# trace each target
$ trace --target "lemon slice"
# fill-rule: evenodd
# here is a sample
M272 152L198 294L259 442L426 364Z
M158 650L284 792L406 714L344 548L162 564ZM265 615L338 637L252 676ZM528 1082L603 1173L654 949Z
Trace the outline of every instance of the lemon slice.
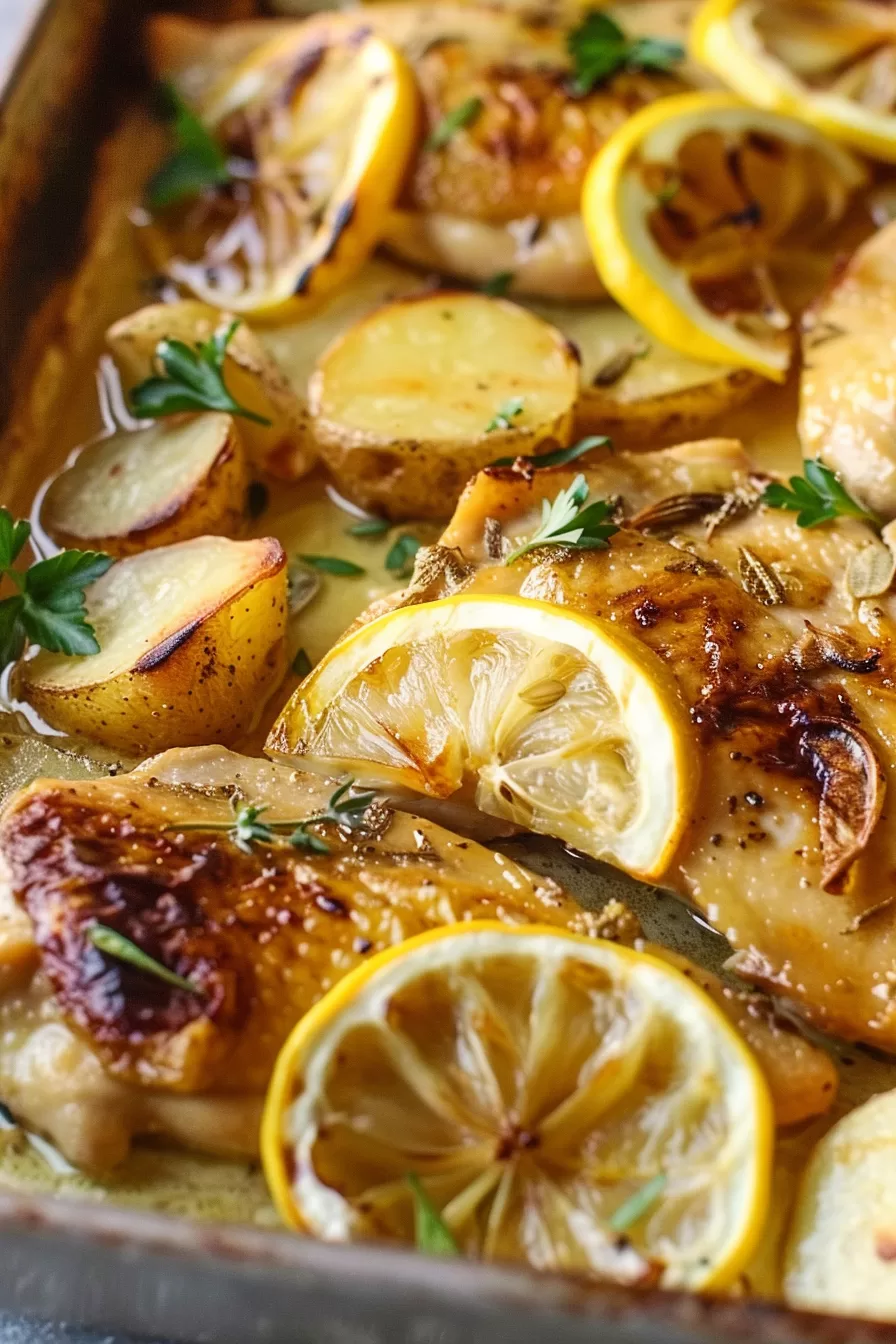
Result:
M416 87L412 73L398 50L374 35L334 37L323 45L297 28L266 42L208 94L200 111L204 122L230 150L231 181L193 202L152 221L142 232L157 265L176 283L205 302L234 312L261 316L307 305L353 276L379 241L415 141L418 116Z
M896 1090L873 1097L839 1121L818 1144L805 1171L792 1221L784 1268L784 1292L790 1305L814 1310L869 1317L890 1321L896 1320L896 1185L892 1179L896 1162Z
M770 268L776 249L786 243L810 249L814 236L841 217L851 194L867 177L855 157L804 122L747 106L728 93L696 93L666 98L637 113L610 137L591 165L582 197L585 226L602 281L618 302L659 339L692 358L750 368L773 380L783 381L792 356L791 319L776 295Z
M870 0L798 0L785 4L778 0L707 0L694 19L690 41L693 58L713 71L726 84L756 105L800 118L835 139L882 160L896 163L896 13L890 5Z
M396 793L421 793L463 804L558 838L595 857L609 860L643 877L657 877L667 865L688 820L696 783L697 746L671 676L656 656L610 624L542 602L514 596L462 595L387 613L337 644L293 695L270 736L266 749L282 757L302 756L304 767L332 775L347 773Z
M606 942L535 926L521 929L487 922L449 925L390 949L348 975L303 1018L278 1056L261 1130L264 1167L278 1210L288 1223L327 1240L414 1240L413 1177L417 1178L462 1253L484 1259L522 1261L538 1269L593 1272L611 1278L689 1289L724 1288L746 1264L762 1230L767 1206L773 1126L767 1087L752 1055L712 1002L684 976L653 957Z

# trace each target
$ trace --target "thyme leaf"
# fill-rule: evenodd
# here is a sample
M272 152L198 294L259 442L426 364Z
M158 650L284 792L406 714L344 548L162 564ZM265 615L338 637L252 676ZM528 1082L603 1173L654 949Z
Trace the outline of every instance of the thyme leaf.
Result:
M194 994L203 994L203 990L192 981L175 973L144 951L130 939L116 930L101 923L91 923L86 930L86 936L93 946L106 955L130 965L136 969L152 975L170 985Z

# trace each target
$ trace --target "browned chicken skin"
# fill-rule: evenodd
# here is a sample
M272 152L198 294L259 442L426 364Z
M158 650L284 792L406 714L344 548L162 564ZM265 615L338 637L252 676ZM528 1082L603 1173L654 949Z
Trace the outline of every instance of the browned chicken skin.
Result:
M618 624L660 656L673 670L690 717L702 782L694 815L662 882L691 901L736 948L738 973L794 1001L815 1024L838 1035L896 1050L896 906L892 902L896 822L885 788L896 761L893 596L855 603L844 589L848 558L874 541L872 530L853 519L840 520L807 533L791 514L758 506L752 468L738 445L720 439L647 455L618 454L586 471L595 496L620 495L627 523L604 552L545 548L508 567L495 560L496 536L506 548L535 531L541 502L572 482L575 469L484 471L469 485L437 551L421 557L417 584L405 600L431 600L454 591L513 592L567 606ZM749 498L709 535L703 515L739 490ZM744 548L781 584L772 599L756 585L755 564L744 562ZM675 517L651 523L643 512L660 501L676 502Z

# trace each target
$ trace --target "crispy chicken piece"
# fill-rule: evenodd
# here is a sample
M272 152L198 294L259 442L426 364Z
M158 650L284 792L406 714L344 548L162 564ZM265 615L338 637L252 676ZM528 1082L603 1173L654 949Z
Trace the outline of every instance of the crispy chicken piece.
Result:
M769 1084L777 1126L786 1127L802 1123L829 1112L837 1096L839 1075L830 1055L799 1032L794 1023L778 1014L771 1000L763 994L735 988L716 975L669 948L647 941L633 912L618 899L612 899L599 913L601 937L645 951L668 962L694 981L717 1004L754 1051Z
M847 488L887 519L896 516L896 220L862 244L803 318L803 365L799 430L805 458L818 457L839 473Z
M454 591L515 592L564 605L616 623L660 656L674 672L693 725L693 749L701 763L701 787L691 824L662 881L688 898L738 950L737 973L792 1000L813 1023L838 1035L896 1050L896 906L887 894L895 875L896 814L884 804L885 781L896 764L896 689L887 611L870 648L843 592L843 569L850 554L873 539L870 531L848 520L801 533L791 515L759 507L700 541L704 524L666 526L659 535L624 526L605 551L574 551L558 547L536 551L509 567L494 559L497 538L503 546L535 532L543 499L551 499L574 478L572 469L521 471L506 468L485 471L470 483L438 548L423 555L406 601L430 600ZM750 466L735 444L714 442L648 455L619 455L586 472L595 495L622 494L627 518L662 498L704 490L721 495L727 482L749 482ZM800 571L773 606L742 555L746 547L767 571L778 558ZM834 620L857 642L845 649ZM807 618L819 632L805 642Z
M224 831L177 829L177 823L234 822L230 796L269 808L262 820L311 817L325 806L334 785L215 748L168 752L120 778L78 781L39 780L16 796L0 821L0 850L10 878L0 900L0 1098L25 1125L45 1133L76 1165L102 1170L124 1157L133 1133L160 1133L199 1149L224 1154L255 1152L260 1104L277 1051L295 1022L341 976L380 949L441 923L474 918L548 923L591 935L597 921L547 880L430 822L375 806L367 812L363 832L326 826L327 855L258 840L244 853ZM196 987L196 992L175 987L96 948L86 932L93 922L111 927Z

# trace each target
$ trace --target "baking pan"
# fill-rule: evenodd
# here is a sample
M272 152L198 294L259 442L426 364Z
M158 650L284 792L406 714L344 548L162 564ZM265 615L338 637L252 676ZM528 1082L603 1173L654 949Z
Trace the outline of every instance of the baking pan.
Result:
M458 1261L437 1260L378 1247L339 1247L251 1228L203 1224L93 1204L0 1192L0 1341L75 1344L80 1329L115 1335L198 1344L540 1344L757 1344L870 1344L896 1340L896 1327L801 1314L753 1302L646 1293ZM132 0L0 0L0 423L11 415L64 307L65 272L76 262L95 149L140 75L137 33L147 7ZM12 497L28 443L7 441L0 462L0 500ZM250 13L248 0L191 7L205 18ZM32 1334L21 1318L68 1323Z

